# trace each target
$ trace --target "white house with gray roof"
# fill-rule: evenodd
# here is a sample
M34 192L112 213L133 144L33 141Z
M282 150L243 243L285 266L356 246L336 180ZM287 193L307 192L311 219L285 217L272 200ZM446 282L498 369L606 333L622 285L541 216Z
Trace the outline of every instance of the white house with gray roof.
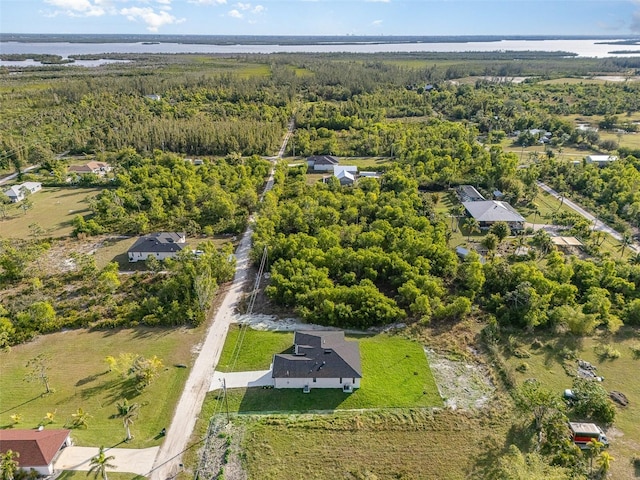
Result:
M333 171L334 166L339 164L339 160L337 157L330 155L314 155L307 158L307 163L308 167L315 171Z
M358 342L344 340L344 331L296 331L294 337L294 354L277 354L273 356L272 373L275 388L300 388L306 391L315 388L339 388L346 392L350 392L354 389L360 387L360 381L362 377L362 368Z
M26 197L26 195L34 193L42 189L42 184L39 182L25 182L18 185L13 186L4 192L7 197L14 203L21 201Z
M154 257L159 260L163 260L167 258L174 258L186 245L186 235L183 233L167 232L159 232L140 237L128 251L129 262L145 261L150 257Z
M481 229L485 229L497 222L506 222L511 229L516 230L520 230L524 228L525 218L521 215L507 202L492 200L487 200L483 201L466 201L461 203L470 215L477 220Z

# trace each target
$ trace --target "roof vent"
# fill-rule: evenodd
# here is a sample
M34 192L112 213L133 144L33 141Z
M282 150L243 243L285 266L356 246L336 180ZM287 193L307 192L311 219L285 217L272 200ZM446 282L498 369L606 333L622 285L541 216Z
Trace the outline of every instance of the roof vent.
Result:
M325 349L324 352L324 354L328 354L332 353L332 350L328 349Z

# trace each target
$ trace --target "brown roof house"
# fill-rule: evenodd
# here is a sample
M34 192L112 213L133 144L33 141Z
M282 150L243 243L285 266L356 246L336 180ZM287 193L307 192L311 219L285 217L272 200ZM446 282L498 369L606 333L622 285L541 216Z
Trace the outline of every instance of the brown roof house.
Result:
M273 356L272 373L275 388L302 388L305 393L309 392L311 388L340 388L345 392L350 392L359 387L362 376L361 358L358 343L344 340L344 331L296 331L294 337L294 354L277 354Z
M70 430L63 429L51 430L43 429L41 426L39 429L25 430L12 429L0 430L0 453L6 453L9 449L20 454L16 459L20 468L24 470L34 469L40 476L47 476L54 473L53 464L59 453L63 448L72 444L70 436Z
M93 173L99 176L103 176L112 169L110 165L104 162L91 161L83 165L73 165L68 167L68 172L72 173L76 173L80 175L85 174L89 174Z

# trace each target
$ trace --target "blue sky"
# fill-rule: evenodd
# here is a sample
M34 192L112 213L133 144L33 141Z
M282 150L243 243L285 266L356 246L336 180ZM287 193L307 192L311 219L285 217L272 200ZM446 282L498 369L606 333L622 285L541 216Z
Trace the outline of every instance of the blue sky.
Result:
M0 31L7 33L87 33L253 35L549 35L619 35L640 34L640 0L245 0L240 2L233 0L0 0Z

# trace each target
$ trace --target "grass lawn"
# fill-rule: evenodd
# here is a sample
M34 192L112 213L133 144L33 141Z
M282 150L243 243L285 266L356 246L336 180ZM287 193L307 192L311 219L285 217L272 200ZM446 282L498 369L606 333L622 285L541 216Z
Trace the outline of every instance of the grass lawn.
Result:
M188 368L176 368L180 364L190 365L192 360L192 348L201 339L204 329L161 329L139 328L122 330L96 331L76 330L40 336L30 343L16 346L9 351L0 353L0 363L2 370L0 377L0 428L9 428L12 423L11 414L22 414L22 420L15 428L35 428L48 412L55 412L55 421L48 428L62 428L79 407L91 415L88 428L73 430L72 436L76 444L84 446L112 446L121 442L125 436L121 419L115 418L116 404L126 396L129 401L140 404L140 415L131 429L135 439L126 446L142 448L160 444L157 433L170 423L172 414L189 372ZM156 355L162 360L165 367L155 381L138 396L127 383L114 373L108 372L105 357L111 355L117 357L121 353L136 353L149 357ZM44 389L42 384L23 381L27 371L26 362L40 354L48 356L50 386L56 392L42 396Z
M100 192L99 188L75 188L45 187L40 191L28 196L33 203L33 208L24 212L20 206L20 203L11 205L7 212L7 218L0 221L0 237L11 238L26 238L30 236L29 225L36 223L45 230L45 236L58 237L70 235L73 229L71 223L76 215L86 215L90 213L88 199Z
M221 356L216 370L223 372L261 370L268 369L275 353L282 353L292 351L293 339L293 332L269 332L254 330L250 328L243 328L243 338L241 348L241 355L237 355L239 335L241 331L239 324L232 324L229 329Z
M632 457L640 452L640 381L638 375L640 368L640 358L635 358L630 348L633 344L640 344L640 329L625 327L617 335L610 337L598 336L591 338L581 338L566 336L536 335L546 346L538 350L530 347L534 338L522 335L518 337L524 350L530 353L531 357L522 359L507 355L507 363L513 369L516 380L521 382L528 378L536 378L547 387L559 393L572 385L573 378L568 375L563 367L561 352L563 348L575 351L577 358L590 362L597 367L598 375L604 377L603 387L609 391L616 390L625 394L629 400L628 407L618 407L614 428L607 433L611 443L610 453L617 460L612 463L612 479L628 479L637 478L631 463ZM600 344L610 344L621 353L620 358L613 360L604 360L598 357L593 348ZM529 369L521 374L514 369L524 363L528 365ZM574 372L575 362L570 362L571 368Z
M353 336L348 339L360 343L363 372L360 389L348 395L337 389L312 389L310 394L303 394L301 389L264 389L260 388L236 389L229 391L229 406L232 411L243 413L250 412L274 412L283 411L300 412L345 409L420 407L441 406L442 401L439 395L423 349L420 344L397 336L378 335L374 336ZM240 364L251 370L268 368L273 353L280 353L292 344L291 334L248 330L247 336L240 355L234 371L241 371ZM227 338L221 359L220 365L228 365L237 335L237 330ZM219 393L212 393L207 401L218 401ZM270 345L252 349L249 345Z
M509 412L505 411L495 416L448 411L403 410L390 412L365 412L317 416L287 417L269 417L247 424L242 445L249 479L264 480L288 478L323 479L414 479L452 480L474 478L484 478L483 471L501 452L507 436Z

